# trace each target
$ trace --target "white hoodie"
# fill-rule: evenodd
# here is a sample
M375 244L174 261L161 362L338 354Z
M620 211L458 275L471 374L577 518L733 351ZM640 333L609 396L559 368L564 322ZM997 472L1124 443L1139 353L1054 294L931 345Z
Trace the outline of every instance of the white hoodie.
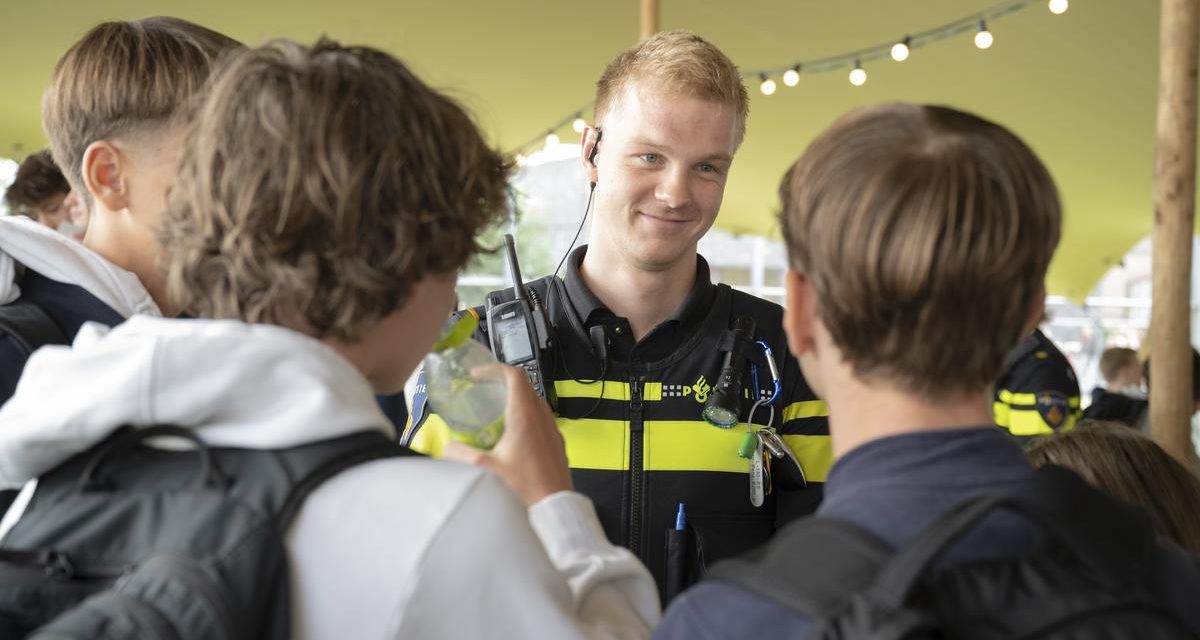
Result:
M0 221L0 305L11 303L21 294L17 285L16 263L21 264L54 281L80 286L125 318L135 315L161 316L159 309L136 275L114 265L83 245L31 219L21 216L1 216Z
M633 555L607 542L589 500L571 491L550 496L528 510L490 474L473 466L418 458L379 460L350 469L323 484L309 496L288 534L293 598L293 633L296 638L518 638L648 637L661 614L652 578ZM318 341L283 328L230 321L176 320L136 317L111 330L87 324L71 347L45 347L32 356L13 398L0 409L0 487L25 486L24 499L34 490L36 477L108 436L119 425L173 424L193 428L210 445L283 448L372 428L392 433L366 380L348 361ZM20 499L7 518L9 527L20 516Z

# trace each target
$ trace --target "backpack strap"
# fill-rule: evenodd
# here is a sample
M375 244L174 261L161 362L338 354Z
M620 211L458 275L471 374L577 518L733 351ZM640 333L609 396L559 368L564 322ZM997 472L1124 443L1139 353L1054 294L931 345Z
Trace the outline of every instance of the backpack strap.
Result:
M715 564L706 577L736 584L811 618L832 616L849 604L853 595L867 593L871 601L898 607L904 602L921 576L982 519L997 509L1007 509L1029 519L1057 546L1098 576L1118 581L1137 581L1152 565L1149 559L1155 548L1155 534L1145 514L1093 489L1071 471L1049 465L1034 472L1036 502L992 494L968 499L938 517L901 550L895 552L869 533L848 522L822 518L807 518L794 522L777 532L770 542L742 556Z
M279 531L287 531L307 496L324 482L349 468L371 461L394 457L421 456L416 452L402 446L381 432L371 430L278 452L285 464L296 472L297 479L276 513L275 519Z
M873 582L879 569L892 554L891 548L858 526L840 520L812 517L794 521L777 532L769 542L739 557L720 561L711 568L705 578L729 582L766 597L788 608L813 618L826 614L848 601L852 594L865 591Z
M42 308L27 300L19 299L11 303L0 306L0 333L8 334L26 358L40 347L53 344L58 345L70 344L70 340Z
M881 571L869 591L867 599L895 607L903 604L922 576L959 540L987 516L998 509L1010 511L1032 521L1049 543L1099 580L1109 580L1113 589L1120 589L1121 583L1137 581L1151 564L1149 559L1155 544L1153 532L1144 516L1089 486L1074 473L1061 467L1049 466L1037 469L1034 479L1036 501L1001 495L985 495L964 501L940 516L894 556Z

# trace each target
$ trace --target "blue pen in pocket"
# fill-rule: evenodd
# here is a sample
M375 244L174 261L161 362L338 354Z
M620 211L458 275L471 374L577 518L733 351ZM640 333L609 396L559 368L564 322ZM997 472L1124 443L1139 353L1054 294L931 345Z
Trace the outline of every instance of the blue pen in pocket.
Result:
M689 532L687 526L687 517L684 503L680 502L677 509L674 529L667 529L666 554L666 566L664 590L664 604L668 602L687 587L687 569L689 558Z

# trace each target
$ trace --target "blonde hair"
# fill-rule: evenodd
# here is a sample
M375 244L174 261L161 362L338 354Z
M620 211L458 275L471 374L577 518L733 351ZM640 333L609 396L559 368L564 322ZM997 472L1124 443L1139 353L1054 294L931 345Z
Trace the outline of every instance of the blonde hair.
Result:
M621 53L608 65L598 82L594 109L596 122L600 124L614 103L631 83L638 81L649 81L645 86L652 86L659 92L708 100L733 107L738 125L736 142L739 146L744 137L749 108L748 95L737 68L727 56L716 47L699 36L688 32L676 31L655 34L638 45Z
M1051 177L1032 151L1010 131L976 116L944 107L887 104L849 112L814 140L782 180L780 220L792 268L806 276L817 294L820 317L857 376L864 379L880 377L919 397L936 398L988 389L999 375L1007 351L1017 343L1028 321L1060 233L1060 203Z
M224 53L242 46L237 41L209 29L177 18L154 17L139 20L102 23L93 28L69 49L56 66L42 101L43 126L49 138L54 159L73 188L91 201L83 180L81 164L85 150L91 143L134 131L150 130L185 118L187 105L201 90L218 60Z
M1200 479L1151 440L1130 427L1115 422L1083 420L1072 430L1036 438L1025 454L1035 466L1059 465L1075 471L1090 484L1126 502L1143 508L1148 512L1158 533L1173 540L1193 552L1200 553Z
M369 324L402 307L412 286L426 276L456 271L478 250L475 233L506 214L509 163L488 145L461 106L427 87L396 59L377 50L322 41L311 48L283 40L236 55L214 80L211 91L194 120L162 230L169 294L183 309L200 316L282 325L315 336L355 341Z

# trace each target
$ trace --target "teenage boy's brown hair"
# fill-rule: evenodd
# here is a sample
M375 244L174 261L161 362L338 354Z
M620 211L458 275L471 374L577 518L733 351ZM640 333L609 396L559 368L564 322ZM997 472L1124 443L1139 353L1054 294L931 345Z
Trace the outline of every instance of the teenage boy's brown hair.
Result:
M74 189L90 201L90 196L83 181L81 165L85 151L91 143L129 133L154 130L164 125L175 124L185 117L188 104L204 85L217 60L226 52L241 46L237 41L209 29L177 18L154 17L139 20L100 23L76 42L59 61L43 97L43 126L49 138L54 159Z
M506 214L509 162L486 144L471 119L458 104L427 87L401 63L385 53L365 47L343 47L324 40L311 49L287 40L235 55L217 77L193 124L162 230L169 292L184 309L200 316L282 325L311 335L354 341L370 323L402 307L412 285L427 276L454 273L477 251L476 232Z
M1136 351L1132 349L1121 347L1114 347L1104 350L1099 361L1099 369L1105 381L1111 383L1116 380L1121 370L1130 366L1138 367L1139 363Z
M1060 204L1049 172L1025 144L1005 128L970 114L943 107L891 104L858 110L842 117L813 142L786 175L780 189L783 207L780 218L792 268L807 278L815 291L821 320L858 377L867 380L880 378L910 393L933 399L990 388L1001 371L1006 354L1028 328L1044 294L1044 277L1060 234Z
M31 154L22 161L13 182L4 195L5 202L14 213L33 216L36 209L46 204L48 200L56 196L65 196L70 190L69 185L48 151L43 150Z
M693 33L677 31L655 34L634 47L621 53L607 66L598 83L594 109L596 122L600 123L616 99L620 97L630 83L646 80L656 91L713 101L733 108L738 124L736 141L739 146L744 136L749 107L747 92L736 67L728 57L716 47Z

